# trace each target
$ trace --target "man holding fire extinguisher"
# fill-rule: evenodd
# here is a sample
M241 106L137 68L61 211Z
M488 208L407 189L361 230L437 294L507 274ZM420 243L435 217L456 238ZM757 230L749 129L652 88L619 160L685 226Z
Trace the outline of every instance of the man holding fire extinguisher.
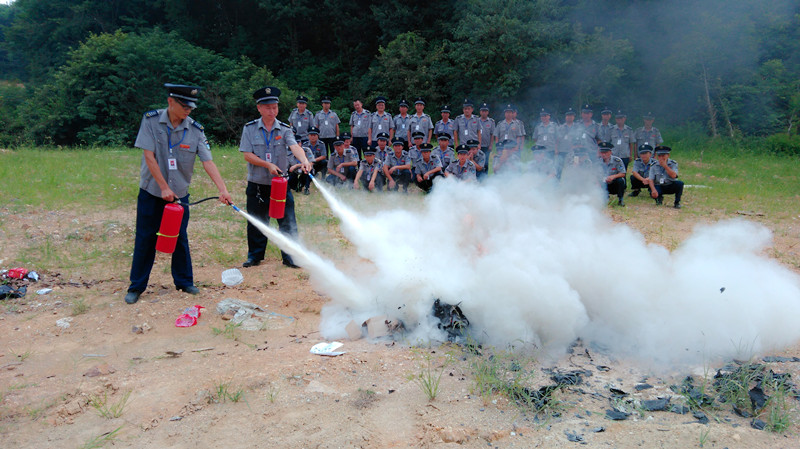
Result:
M304 173L309 173L313 167L300 145L296 142L293 131L290 125L277 120L280 91L277 87L268 86L257 90L253 95L261 118L249 122L244 126L239 149L243 153L248 170L246 194L247 200L247 213L265 223L269 222L268 214L271 191L272 177L282 176L289 166L288 155L289 150L300 163ZM268 239L253 224L247 223L248 255L243 267L257 266L264 258ZM293 237L297 237L297 228L292 191L287 190L283 218L277 219L280 232ZM283 264L292 268L297 268L290 255L281 251Z
M161 236L160 227L166 206L177 200L187 205L189 201L188 188L192 177L195 159L199 157L205 170L219 190L219 200L224 204L230 204L231 198L216 166L213 162L209 144L205 136L203 126L188 116L195 107L200 87L174 84L164 84L168 91L168 108L146 112L142 120L134 147L144 150L140 173L140 189L138 193L135 244L130 276L131 283L124 300L129 304L136 303L146 288L154 261L158 236L176 240L169 245L175 244L171 262L171 270L176 289L192 294L200 293L194 284L191 260L186 229L189 221L189 210L185 207L177 212L176 218L181 215L178 235Z

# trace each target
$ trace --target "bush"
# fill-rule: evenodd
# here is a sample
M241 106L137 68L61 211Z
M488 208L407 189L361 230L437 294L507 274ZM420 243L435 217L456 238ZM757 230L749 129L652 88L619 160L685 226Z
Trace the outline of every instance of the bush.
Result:
M192 84L202 86L197 110L191 115L206 127L208 138L225 142L238 140L245 122L257 116L251 95L254 90L265 85L275 85L282 89L282 115L287 116L295 94L264 68L256 66L245 57L234 61L183 41L177 34L155 30L142 35L121 33L93 35L71 53L67 63L58 69L50 81L37 89L25 108L26 138L37 143L104 145L130 145L134 142L142 114L148 110L166 107L166 90L161 86L166 82Z
M775 134L765 138L767 151L777 154L784 154L794 156L800 155L800 135Z
M0 145L7 146L21 143L23 131L22 123L19 118L21 105L24 103L29 93L25 86L19 83L0 81Z

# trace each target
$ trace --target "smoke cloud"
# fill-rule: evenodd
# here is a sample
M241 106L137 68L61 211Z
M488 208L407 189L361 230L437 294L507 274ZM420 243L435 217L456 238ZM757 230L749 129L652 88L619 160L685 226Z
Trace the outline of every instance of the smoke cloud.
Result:
M727 221L700 227L674 252L647 242L639 232L604 215L604 197L595 186L558 190L528 175L512 178L497 176L482 184L469 184L443 179L424 200L404 199L399 207L385 207L391 197L352 193L360 205L383 202L371 212L357 212L321 186L335 214L340 217L342 232L352 242L360 260L341 271L301 247L283 247L310 271L312 282L332 299L321 311L321 334L327 339L345 338L344 326L353 318L358 322L382 313L401 319L411 333L407 337L411 342L447 339L430 314L434 298L459 306L471 322L470 335L481 343L499 346L529 344L551 353L561 353L578 337L618 354L670 362L736 355L744 349L757 353L783 347L800 340L800 328L793 322L800 312L800 277L762 254L772 244L769 229L744 221Z

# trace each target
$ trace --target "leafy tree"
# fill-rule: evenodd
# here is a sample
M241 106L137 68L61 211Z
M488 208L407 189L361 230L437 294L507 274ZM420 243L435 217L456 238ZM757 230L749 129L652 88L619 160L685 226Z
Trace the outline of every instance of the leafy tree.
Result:
M254 90L271 83L285 90L282 105L286 116L294 97L293 92L264 69L256 66L245 58L233 61L181 40L176 33L165 33L157 30L141 35L118 32L93 36L71 53L68 62L55 73L52 80L37 88L25 111L23 118L27 124L26 137L31 141L64 144L130 144L134 141L143 112L165 106L166 93L161 86L165 82L195 84L203 87L197 109L192 116L207 127L208 136L224 141L234 140L239 137L244 122L257 115L251 95Z

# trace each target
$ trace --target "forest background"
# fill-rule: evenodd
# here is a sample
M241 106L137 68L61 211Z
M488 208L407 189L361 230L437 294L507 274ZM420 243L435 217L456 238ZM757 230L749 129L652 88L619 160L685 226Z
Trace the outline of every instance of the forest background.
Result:
M548 108L559 122L567 108L592 104L598 121L601 107L625 110L630 126L641 126L641 116L649 111L657 116L656 126L676 132L731 139L769 151L800 155L800 3L796 0L751 1L745 0L619 0L439 1L289 0L16 0L0 6L0 145L131 146L144 111L165 106L164 82L192 83L204 87L194 117L206 126L208 138L217 143L236 143L244 123L256 117L251 91L268 84L282 88L281 119L287 117L298 94L308 95L312 112L320 109L319 96L329 95L343 123L348 123L353 98L362 98L370 111L376 95L387 96L392 114L400 98L426 97L428 115L438 121L440 105L449 104L457 112L464 97L491 104L493 118L502 119L502 105L512 101L531 130L541 108Z

